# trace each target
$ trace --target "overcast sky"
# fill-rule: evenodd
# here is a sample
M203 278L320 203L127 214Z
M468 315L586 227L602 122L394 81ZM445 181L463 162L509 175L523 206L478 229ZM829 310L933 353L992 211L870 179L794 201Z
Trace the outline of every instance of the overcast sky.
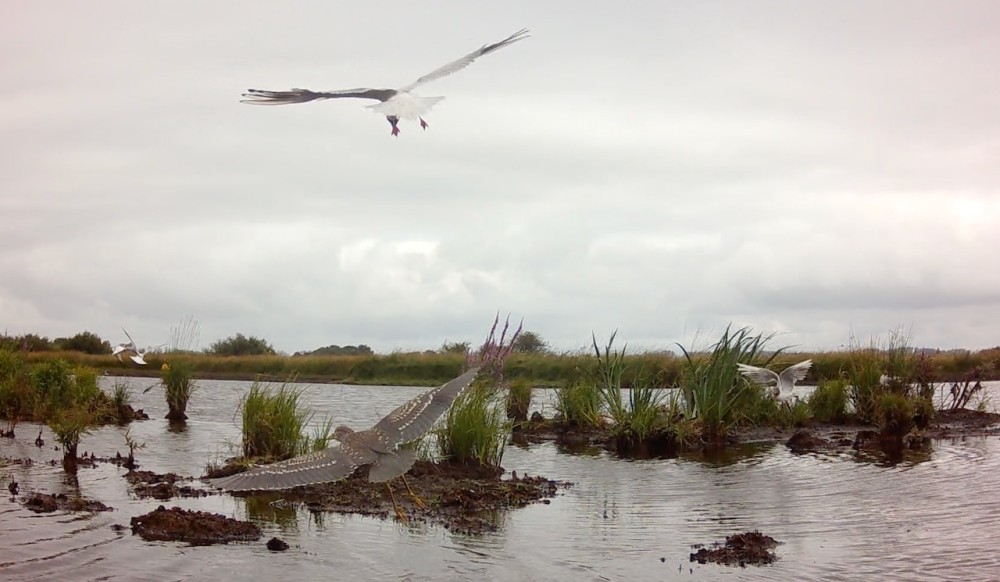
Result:
M60 336L88 330L117 343L124 325L141 346L170 342L170 329L190 315L200 326L200 347L238 332L265 338L282 352L364 342L379 351L438 348L444 340L480 342L496 312L509 312L560 350L580 347L615 330L637 350L706 343L730 322L778 335L777 345L829 350L903 325L916 346L979 348L1000 345L1000 2L903 1L475 2L129 2L8 2L0 26L0 331ZM393 139L388 122L356 99L259 108L238 103L245 89L399 87L487 42L495 42L526 26L532 36L420 89L421 96L447 96L427 117L428 130L406 121Z

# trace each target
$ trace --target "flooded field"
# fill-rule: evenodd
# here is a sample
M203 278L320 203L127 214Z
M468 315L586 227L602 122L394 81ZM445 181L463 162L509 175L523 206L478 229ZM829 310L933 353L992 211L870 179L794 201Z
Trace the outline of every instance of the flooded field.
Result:
M22 495L33 490L101 500L115 511L35 514L5 493L0 500L0 580L99 580L723 580L991 579L1000 571L1000 556L992 546L1000 531L1000 502L995 479L1000 470L1000 439L993 437L934 441L931 451L891 466L876 456L847 453L794 455L782 444L740 448L724 458L624 461L600 452L566 455L553 443L507 447L502 465L509 471L574 482L551 501L498 515L499 531L477 536L455 535L439 527L336 514L313 514L302 508L272 506L226 495L141 501L130 494L123 468L100 463L70 478L63 471L48 428L42 430L45 447L36 447L37 425L19 424L16 439L0 439L0 457L34 462L0 467L0 483L17 480ZM227 444L237 442L236 407L249 382L200 381L189 406L186 429L169 431L161 388L142 394L153 379L131 379L136 407L145 409L152 419L131 424L131 434L146 446L136 454L142 469L198 476L208 462L231 456ZM216 512L257 523L265 532L260 542L200 547L168 542L146 542L129 532L129 519L162 505ZM305 399L322 413L358 428L364 428L422 389L320 385L307 387ZM689 562L692 546L725 540L726 535L756 529L780 541L775 564L742 568ZM104 457L127 452L121 427L105 427L84 438L79 449ZM264 543L275 535L292 547L283 553L269 552ZM550 394L536 390L537 407L551 415ZM988 388L997 403L1000 386L992 382Z

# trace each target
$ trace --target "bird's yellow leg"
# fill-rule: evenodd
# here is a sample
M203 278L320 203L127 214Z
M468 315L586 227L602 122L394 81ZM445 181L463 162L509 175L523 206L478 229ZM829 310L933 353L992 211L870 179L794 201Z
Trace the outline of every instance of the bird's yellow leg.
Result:
M401 477L409 495L415 504L421 509L426 509L426 506L422 500L413 492L405 478L405 474L400 476Z
M406 515L398 505L395 499L391 486L387 480L386 485L389 493L390 499L392 503L397 517L400 521L404 523L408 523L408 519Z

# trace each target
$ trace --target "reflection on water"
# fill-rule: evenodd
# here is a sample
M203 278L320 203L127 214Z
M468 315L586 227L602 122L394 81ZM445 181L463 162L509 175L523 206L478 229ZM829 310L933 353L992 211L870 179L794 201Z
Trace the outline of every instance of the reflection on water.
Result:
M81 468L77 478L64 475L52 446L34 447L37 425L21 424L16 439L0 439L0 455L15 459L34 458L34 464L0 467L0 483L10 474L20 483L22 494L34 490L98 499L115 508L114 512L33 514L5 495L0 502L0 579L46 579L199 579L496 580L630 580L971 579L989 579L1000 569L1000 558L989 541L1000 533L1000 500L995 493L995 476L1000 468L1000 439L972 438L934 441L931 451L890 459L881 454L844 451L795 455L782 445L762 444L664 460L619 460L599 450L567 455L554 443L507 447L503 466L520 474L542 475L576 484L551 501L496 516L500 530L477 537L454 535L439 527L336 514L319 514L280 502L281 494L238 498L226 495L172 500L165 505L216 512L260 523L265 535L260 543L194 548L172 543L150 543L110 527L155 508L161 501L135 499L127 490L123 469L105 464ZM201 381L189 407L187 428L173 432L163 418L167 408L159 391L134 395L153 420L132 423L131 435L147 446L136 454L143 469L199 476L207 463L232 455L226 444L239 438L233 412L248 382ZM304 397L322 411L358 428L372 422L421 389L323 386L308 387ZM691 545L723 540L727 534L757 528L781 541L775 565L744 569L688 563ZM103 427L84 439L80 448L104 457L126 451L123 427ZM276 535L292 546L286 553L270 553L262 542ZM539 405L551 408L551 393L537 391ZM46 427L43 438L55 442Z

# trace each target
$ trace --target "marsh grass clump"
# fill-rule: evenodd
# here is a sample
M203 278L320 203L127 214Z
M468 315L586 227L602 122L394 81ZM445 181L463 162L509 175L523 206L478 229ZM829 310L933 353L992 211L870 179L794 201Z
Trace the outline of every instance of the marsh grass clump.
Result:
M488 467L499 467L502 460L503 450L511 428L494 380L488 377L477 381L458 398L449 409L443 426L435 432L438 452L442 457L466 464L476 464Z
M662 390L645 381L640 373L633 375L635 380L628 391L628 398L626 403L623 382L627 368L626 351L627 345L616 351L613 347L617 332L612 333L603 349L597 346L596 336L592 335L592 344L596 360L595 382L605 410L612 421L612 431L620 449L629 449L644 443L659 430L665 428L665 417L663 408L664 394Z
M253 383L249 390L242 398L239 407L242 423L242 454L245 459L260 458L275 460L282 460L312 450L314 444L321 441L325 446L329 433L328 429L326 435L318 434L313 438L303 433L315 413L302 400L302 389L290 386L287 382L275 389L272 385L263 384L258 380Z
M912 401L903 394L888 392L879 396L877 403L877 424L884 437L894 437L900 439L913 428L914 407Z
M126 424L131 418L131 392L130 387L127 381L118 381L116 380L113 385L111 396L111 404L119 424Z
M810 394L806 402L814 419L821 423L844 423L847 419L848 383L843 379L834 379L832 380L821 380L814 392Z
M847 368L847 377L851 385L849 396L856 415L864 422L879 424L879 402L885 393L894 393L906 396L911 395L914 379L918 370L917 359L907 342L907 337L900 329L890 333L885 341L873 337L868 347L862 347L855 337L851 336Z
M773 336L752 335L749 328L742 328L734 332L728 325L721 338L713 345L711 353L706 356L696 355L678 344L683 352L685 360L680 383L686 410L686 418L697 418L700 424L703 440L709 443L721 443L740 421L745 420L748 407L759 398L753 391L760 388L754 386L739 373L737 364L764 360L756 365L767 366L783 349L778 350L763 358L765 344Z
M508 383L506 394L506 410L507 418L517 423L524 423L527 419L532 397L532 385L529 379L523 377L512 380Z
M596 384L592 381L583 378L579 378L555 390L555 408L561 422L571 428L597 428L603 425L601 410L601 394Z
M172 364L164 363L161 368L161 380L165 388L165 395L168 406L168 413L166 418L172 422L182 422L187 419L186 408L191 395L194 391L193 370L189 362L185 360L177 360Z

